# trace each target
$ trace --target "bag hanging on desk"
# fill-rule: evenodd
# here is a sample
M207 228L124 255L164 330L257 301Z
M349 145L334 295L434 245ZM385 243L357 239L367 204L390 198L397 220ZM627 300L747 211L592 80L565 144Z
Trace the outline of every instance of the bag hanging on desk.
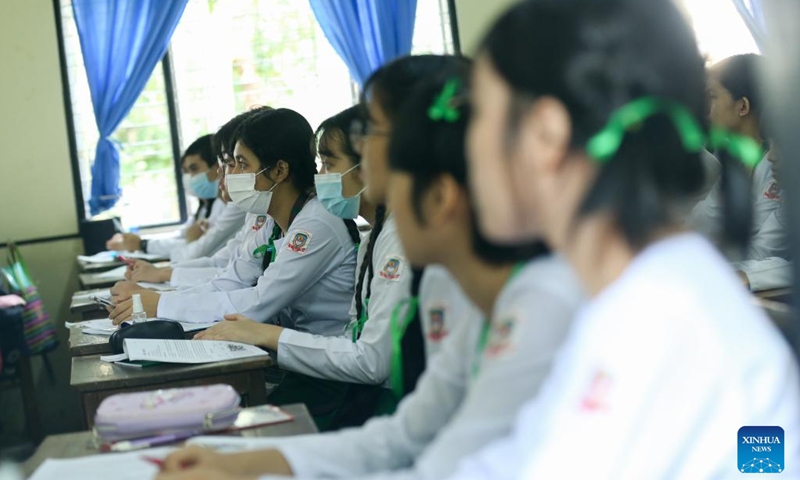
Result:
M27 301L22 314L26 351L27 355L37 355L46 353L56 348L59 344L55 326L44 308L36 286L32 280L23 258L15 244L9 242L7 260L8 266L1 269L12 291Z

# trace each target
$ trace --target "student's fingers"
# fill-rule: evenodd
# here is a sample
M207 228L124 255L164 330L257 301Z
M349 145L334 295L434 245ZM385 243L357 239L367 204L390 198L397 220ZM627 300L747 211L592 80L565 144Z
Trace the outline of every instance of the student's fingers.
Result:
M109 318L111 318L114 325L117 325L130 318L132 314L132 302L128 300L117 305L114 309L109 315Z
M126 281L127 280L133 280L134 278L134 273L133 269L129 267L126 271L125 274Z
M248 320L248 318L240 314L227 314L229 315L224 315L224 319L227 321L233 321Z
M162 473L180 471L184 469L193 467L205 456L207 456L209 451L208 449L196 446L190 446L172 453L165 458L161 469Z
M201 331L195 334L193 337L194 340L203 340L205 339L205 335L207 331L208 330L203 330L205 331Z

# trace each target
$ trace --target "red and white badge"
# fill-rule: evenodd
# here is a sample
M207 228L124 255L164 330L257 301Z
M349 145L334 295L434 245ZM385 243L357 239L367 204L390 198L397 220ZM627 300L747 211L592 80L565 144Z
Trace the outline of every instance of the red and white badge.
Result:
M780 201L781 199L781 188L777 181L773 180L763 193L763 197L771 200Z
M299 254L303 254L306 252L311 240L312 235L308 231L299 230L294 233L286 243L287 247L289 250Z
M590 381L586 392L581 400L580 409L586 412L597 412L609 410L609 399L614 383L612 377L604 371L598 370L594 375Z
M266 224L267 220L267 216L265 215L258 215L253 224L252 229L253 231L257 231L261 229Z
M432 342L439 342L447 336L448 332L445 323L445 317L446 309L442 306L429 308L429 326L427 334L427 338Z
M402 274L404 263L402 257L390 255L387 255L381 263L382 267L379 273L380 277L390 281L398 281Z
M489 358L495 358L513 350L515 345L515 332L518 322L516 315L509 315L492 322L491 329L485 350L485 356Z

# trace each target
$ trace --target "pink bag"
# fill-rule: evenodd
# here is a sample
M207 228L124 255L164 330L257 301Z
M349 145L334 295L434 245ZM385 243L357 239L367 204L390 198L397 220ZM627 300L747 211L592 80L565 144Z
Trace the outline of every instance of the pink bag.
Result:
M121 394L111 396L102 401L95 415L95 432L101 439L111 441L177 433L199 433L224 429L233 424L239 413L240 396L230 385L217 384L215 385Z

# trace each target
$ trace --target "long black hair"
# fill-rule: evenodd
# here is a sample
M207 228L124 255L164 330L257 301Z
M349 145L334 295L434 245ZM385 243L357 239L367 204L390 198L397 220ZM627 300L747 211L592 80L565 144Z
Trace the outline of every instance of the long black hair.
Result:
M234 135L239 126L246 120L256 115L265 111L272 110L272 107L266 106L261 106L246 111L235 116L218 129L212 138L212 149L215 155L222 157L223 154L232 155L234 148L232 141Z
M240 141L251 150L259 160L262 169L275 166L281 159L289 165L289 179L298 191L309 191L313 188L316 171L315 155L312 147L314 135L313 129L305 118L294 110L282 108L262 111L244 120L235 131L231 140L231 146ZM269 171L264 171L261 175L267 175Z
M706 71L692 32L671 0L528 0L512 8L493 27L483 42L481 50L513 92L509 124L513 128L527 105L542 96L553 96L564 105L570 115L572 132L571 147L577 150L583 150L587 141L606 125L612 113L633 100L651 96L684 105L705 131L707 127ZM638 249L647 244L658 230L676 220L677 204L700 189L704 182L704 173L699 153L686 151L668 115L658 114L643 122L640 128L627 132L621 146L613 157L599 168L598 175L583 201L578 214L586 215L601 211L610 212L629 244Z
M362 107L359 105L355 105L344 110L325 120L320 124L315 133L316 145L317 154L330 156L331 151L327 144L331 141L338 141L344 154L356 165L361 164L361 155L357 151L352 142L350 132L352 125L362 118Z
M755 116L762 130L762 137L766 138L763 129L762 121L765 102L759 83L758 75L764 70L763 59L759 54L742 54L726 58L714 66L715 77L726 90L730 93L734 100L747 99L750 106L750 110Z
M390 169L407 173L412 176L412 206L418 221L422 222L421 198L434 181L442 175L450 175L461 187L467 188L467 165L465 147L465 136L471 110L467 97L470 64L466 63L454 67L420 84L401 108L394 126L389 149ZM495 264L508 264L527 260L549 251L541 241L507 246L494 245L479 231L473 207L472 210L471 233L474 252L486 261ZM441 118L431 118L430 111L448 85L458 86L448 105L457 112L458 118L451 121Z
M212 142L212 134L207 134L198 138L187 147L181 158L181 164L185 158L189 156L196 155L200 156L205 163L210 167L216 167L216 159L213 151Z

